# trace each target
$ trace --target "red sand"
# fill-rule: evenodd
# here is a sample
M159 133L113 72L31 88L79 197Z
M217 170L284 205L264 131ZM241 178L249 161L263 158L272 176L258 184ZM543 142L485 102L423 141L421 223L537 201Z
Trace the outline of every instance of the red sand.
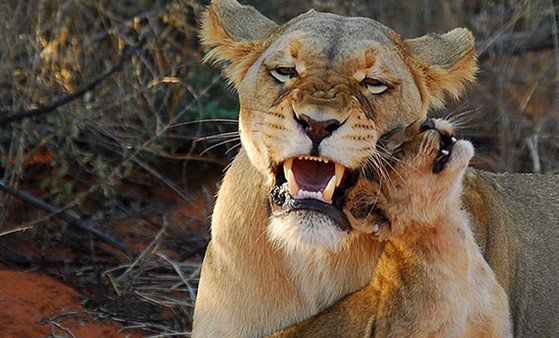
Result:
M78 312L73 316L62 316L53 320L59 325L66 328L77 337L122 337L131 336L130 332L117 333L121 324L110 321L93 321L90 316L82 312L83 308L80 303L81 297L75 290L59 281L50 277L33 273L18 272L9 270L0 270L0 337L43 337L54 333L64 336L70 336L69 333L51 323L39 324L40 320L71 312Z

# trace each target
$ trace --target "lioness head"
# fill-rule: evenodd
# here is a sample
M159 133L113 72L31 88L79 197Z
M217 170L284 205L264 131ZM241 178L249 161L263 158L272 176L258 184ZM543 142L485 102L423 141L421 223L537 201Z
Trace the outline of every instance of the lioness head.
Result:
M382 135L426 115L429 108L441 105L445 96L459 96L466 82L473 80L477 68L473 36L467 29L456 29L442 35L436 34L405 40L392 30L369 18L349 17L310 11L279 26L249 6L243 6L232 0L213 0L204 15L201 36L203 45L209 49L207 59L226 62L225 74L238 92L240 100L239 126L242 143L253 165L268 178L272 215L269 232L274 239L296 247L323 246L336 249L352 229L342 211L345 190L353 184L360 169L373 163L378 156L377 142Z

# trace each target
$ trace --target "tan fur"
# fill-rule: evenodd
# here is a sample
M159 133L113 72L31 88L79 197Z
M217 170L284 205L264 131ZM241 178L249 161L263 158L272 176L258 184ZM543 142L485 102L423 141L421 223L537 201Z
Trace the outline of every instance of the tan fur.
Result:
M274 175L274 166L289 157L309 153L312 145L296 124L294 114L311 106L320 120L346 118L344 125L320 144L321 156L328 157L352 169L359 169L378 155L374 146L379 136L392 129L404 126L427 114L427 109L436 104L447 94L457 95L475 73L475 56L471 34L465 30L454 31L443 39L444 43L432 43L418 44L401 38L393 31L373 20L364 18L349 18L311 11L279 26L267 19L251 7L243 6L232 0L213 0L204 16L201 37L203 45L208 49L207 59L225 63L225 74L239 92L240 104L239 126L243 148L227 172L220 190L212 219L212 237L203 266L195 312L193 333L195 337L224 336L261 336L301 321L321 311L342 297L366 285L370 280L380 249L367 233L356 231L340 239L339 252L317 247L292 251L269 240L270 214L268 198ZM394 89L380 97L371 98L357 80L365 76L378 76L394 83ZM281 85L270 76L269 69L278 66L294 66L300 76ZM495 259L503 261L503 253L496 249ZM340 110L347 102L349 110ZM470 179L466 178L466 194Z
M454 146L448 164L442 172L434 174L431 169L439 150L440 139L438 131L430 130L420 134L418 125L411 125L416 134L398 150L397 161L386 178L379 183L363 180L348 192L350 206L360 205L368 211L373 207L383 211L383 218L372 212L365 214L358 210L348 210L348 214L367 215L360 218L352 218L352 224L362 223L361 228L381 223L381 228L376 232L384 246L372 279L367 287L349 296L318 316L275 335L279 337L361 337L365 336L382 337L506 337L512 335L507 297L476 244L470 226L469 215L462 209L460 197L463 176L473 152L471 144L466 141L458 141ZM391 224L382 224L387 217Z
M298 322L323 309L334 301L366 284L370 278L377 254L374 240L368 235L354 235L338 254L322 250L314 250L294 256L275 247L266 237L266 228L269 221L268 200L269 191L264 184L265 179L250 163L242 150L228 171L220 189L212 220L212 239L208 248L202 269L200 286L197 297L193 335L201 337L242 337L269 334L285 326Z

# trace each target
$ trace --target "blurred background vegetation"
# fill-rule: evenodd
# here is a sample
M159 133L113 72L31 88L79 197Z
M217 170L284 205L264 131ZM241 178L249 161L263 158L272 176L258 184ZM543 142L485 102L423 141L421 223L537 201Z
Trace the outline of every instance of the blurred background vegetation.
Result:
M188 329L200 258L208 239L208 219L221 173L239 148L236 121L238 104L235 92L220 78L220 70L200 63L203 54L197 39L198 16L206 2L190 0L114 0L0 0L0 118L49 104L92 83L108 70L115 72L89 91L45 114L0 124L0 180L14 189L30 194L58 210L36 209L0 191L0 266L14 269L31 268L58 277L84 292L103 288L113 304L107 307L107 298L93 296L92 308L102 307L149 332L182 332ZM460 136L471 139L479 152L473 165L490 171L559 173L559 79L558 4L552 0L425 0L403 1L327 0L245 0L279 23L312 8L344 15L371 17L398 31L405 38L464 26L472 30L478 41L480 71L477 82L460 101L448 103L446 109L430 112L434 116L450 116L458 122ZM127 258L68 222L59 220L60 211L112 236L141 256ZM143 297L130 291L154 282L154 269L163 269L183 283L174 295L153 294ZM123 299L137 305L126 307L114 300ZM156 253L155 247L164 248L171 258ZM83 277L70 277L79 268ZM72 252L59 255L70 246ZM187 272L192 279L183 281Z

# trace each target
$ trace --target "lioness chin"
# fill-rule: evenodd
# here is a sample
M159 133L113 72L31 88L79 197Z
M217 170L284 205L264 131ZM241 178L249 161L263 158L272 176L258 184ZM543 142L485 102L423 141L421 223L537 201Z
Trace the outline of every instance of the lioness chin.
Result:
M198 337L221 336L259 336L269 334L313 316L344 296L361 288L370 281L381 248L371 234L351 227L343 210L347 202L344 194L357 182L358 174L380 160L377 142L381 136L425 116L430 108L440 106L447 95L457 97L476 72L475 44L471 33L465 29L456 29L444 34L432 34L414 39L404 39L390 29L371 19L347 17L310 11L279 26L248 6L243 6L232 0L213 0L204 14L201 32L202 43L208 49L207 60L225 63L224 72L239 94L240 105L239 124L242 148L225 175L212 216L212 238L204 259L194 316L193 336ZM514 223L492 224L494 220L508 219L499 198L495 197L495 204L478 204L473 220L485 253L507 291L516 292L515 271L507 258L513 256L520 237L507 231ZM495 192L491 180L477 176L466 180L466 206L481 200L490 201ZM494 242L494 230L506 237L504 241ZM550 224L549 219L541 219L542 224ZM533 243L540 244L540 237L535 237Z
M463 210L461 198L463 177L474 151L470 142L455 139L449 123L443 120L435 120L431 129L416 123L407 128L408 139L396 151L391 165L377 177L377 181L362 180L347 192L347 199L352 201L352 207L347 211L352 226L372 230L383 244L383 249L369 285L339 302L318 316L275 335L275 337L508 337L512 335L507 297L475 242L467 213Z

